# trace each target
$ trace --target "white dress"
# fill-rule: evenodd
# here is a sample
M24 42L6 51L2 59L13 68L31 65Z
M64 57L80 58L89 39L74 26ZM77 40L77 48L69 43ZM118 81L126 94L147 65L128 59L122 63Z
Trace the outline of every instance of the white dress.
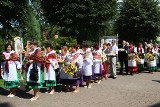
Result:
M92 71L93 61L93 56L89 48L88 50L87 48L86 52L90 55L87 55L84 59L82 69L84 77L85 76L92 76L93 75Z
M18 81L18 76L17 69L20 69L21 67L21 65L19 61L15 61L9 60L8 62L8 66L9 72L7 72L5 67L6 61L2 62L1 67L4 71L3 79L6 81ZM8 60L9 59L11 54L15 53L15 51L11 51L10 53L4 52L3 51L3 55L4 55L6 60Z
M152 50L153 54L158 55L156 56L157 58L155 61L156 64L160 63L159 62L159 57L158 48L153 48Z
M94 70L94 74L101 74L102 72L101 73L102 69L102 59L94 59L93 61L93 65L94 69L92 70ZM96 54L101 57L102 55L102 51L100 50L95 50L94 49L93 54Z
M81 69L83 65L83 56L81 54L76 58L76 62L79 69Z
M56 80L56 76L54 68L55 64L57 64L58 63L56 59L50 58L48 59L50 63L48 71L47 72L47 68L45 66L44 69L44 80ZM52 54L55 54L55 51L52 50L51 52L45 54L45 57L47 57Z

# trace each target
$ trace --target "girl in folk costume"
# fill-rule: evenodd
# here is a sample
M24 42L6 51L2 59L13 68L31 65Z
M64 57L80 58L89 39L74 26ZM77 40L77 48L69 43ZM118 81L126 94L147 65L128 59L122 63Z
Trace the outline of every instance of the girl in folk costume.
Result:
M41 64L43 63L43 59L41 55L41 49L39 48L37 48L37 43L35 42L31 42L31 50L29 52L28 65L27 80L27 88L32 89L33 89L34 93L34 96L29 100L33 101L38 99L39 97L39 89L42 88L42 77Z
M45 86L50 88L49 89L48 91L50 91L45 93L53 94L54 92L54 86L56 86L56 76L54 68L56 64L58 64L57 60L56 59L56 52L53 50L51 49L53 49L51 44L46 44L45 49L46 47L46 53L44 57L45 57L45 61L44 64L45 62L44 66L45 64L44 70L44 74Z
M132 76L135 72L137 72L138 69L136 60L135 59L136 53L137 55L137 50L133 44L134 43L130 43L130 46L128 50L129 54L131 54L131 57L128 57L128 70Z
M140 43L138 48L137 51L138 55L140 59L140 62L138 62L138 72L142 72L140 71L144 70L144 49L142 45L142 43Z
M102 50L99 49L99 45L97 44L95 44L93 52L93 71L94 69L95 82L97 82L96 80L98 80L98 84L101 82L102 76Z
M4 80L4 87L10 89L10 95L9 93L8 97L14 97L16 93L16 91L15 93L17 87L19 86L19 82L17 69L20 69L21 67L21 65L19 61L18 62L18 57L15 51L12 50L12 45L10 44L6 44L5 47L5 52L3 52L2 56L1 71L2 74L1 74Z
M86 86L83 87L90 88L91 88L91 82L93 75L93 69L92 71L93 63L93 56L90 48L88 48L88 45L84 45L83 47L84 51L84 56L82 69L83 73L83 78L85 82L86 80Z

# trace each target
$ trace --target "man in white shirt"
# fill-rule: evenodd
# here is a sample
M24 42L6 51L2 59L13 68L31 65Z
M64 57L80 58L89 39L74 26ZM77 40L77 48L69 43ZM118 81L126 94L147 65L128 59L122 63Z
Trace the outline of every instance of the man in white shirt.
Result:
M109 77L113 77L111 78L115 79L117 78L116 71L116 57L118 54L118 47L116 45L116 41L114 40L112 40L111 52L116 56L113 56L110 58L111 62L110 60L111 64L111 76Z

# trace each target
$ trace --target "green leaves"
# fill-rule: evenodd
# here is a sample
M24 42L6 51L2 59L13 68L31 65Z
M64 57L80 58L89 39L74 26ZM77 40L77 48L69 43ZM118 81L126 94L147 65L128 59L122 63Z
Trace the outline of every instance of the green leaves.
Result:
M53 25L59 26L63 28L64 28L62 32L64 32L69 33L66 35L76 35L77 37L81 42L88 39L97 40L99 35L99 32L103 32L104 34L104 28L107 26L103 24L104 22L109 21L113 19L116 13L116 9L117 3L116 5L116 0L73 0L66 0L54 1L54 2L50 0L42 0L42 7L44 11L44 14L49 22L50 23ZM96 33L95 31L96 28Z
M152 39L153 40L159 35L160 29L159 30L160 22L160 7L158 6L158 2L153 0L124 0L124 1L120 10L120 16L118 20L117 21L117 30L121 39L124 39L129 41L138 42L146 41L147 39L150 40Z

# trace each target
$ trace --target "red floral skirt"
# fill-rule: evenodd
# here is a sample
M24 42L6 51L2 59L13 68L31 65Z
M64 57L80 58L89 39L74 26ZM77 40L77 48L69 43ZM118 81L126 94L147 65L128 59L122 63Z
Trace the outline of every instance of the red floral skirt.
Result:
M128 71L132 72L133 73L137 71L138 69L138 67L136 66L134 67L128 67Z
M102 73L103 77L105 77L107 73L107 66L106 62L103 62L102 65L103 68Z

